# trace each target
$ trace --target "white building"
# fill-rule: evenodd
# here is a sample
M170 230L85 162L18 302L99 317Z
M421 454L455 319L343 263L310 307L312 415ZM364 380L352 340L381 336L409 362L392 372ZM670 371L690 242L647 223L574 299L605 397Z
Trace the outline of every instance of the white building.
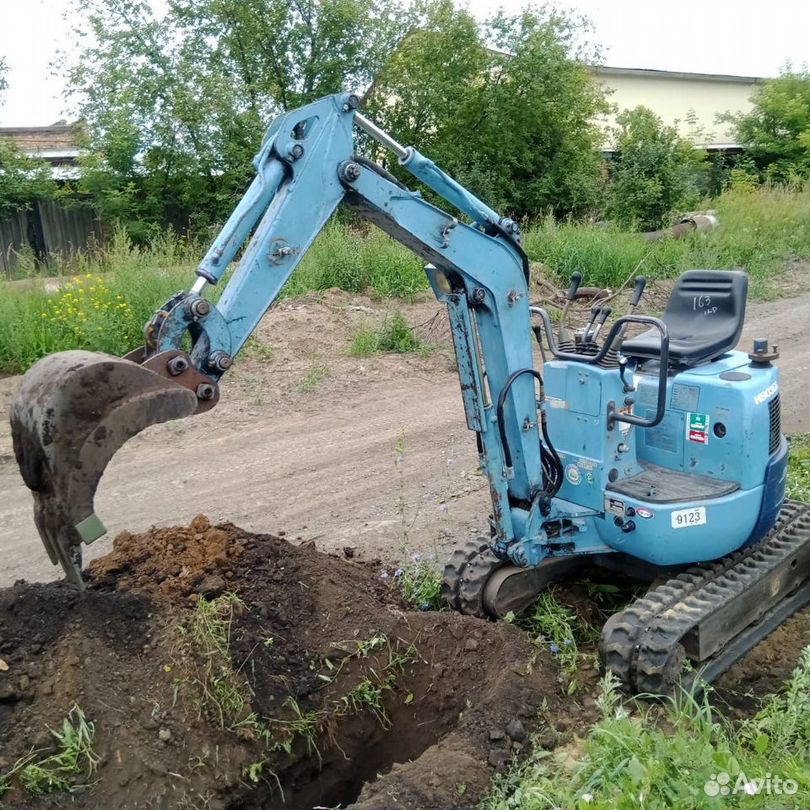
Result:
M616 110L599 121L607 130L605 148L610 149L612 139L609 128L615 127L615 114L640 105L650 108L668 125L676 125L680 134L693 140L695 145L710 150L738 150L742 147L736 141L733 130L728 123L716 123L717 115L727 112L748 112L752 108L751 97L757 84L763 80L758 77L738 76L602 66L592 68L594 75L608 91L608 99Z

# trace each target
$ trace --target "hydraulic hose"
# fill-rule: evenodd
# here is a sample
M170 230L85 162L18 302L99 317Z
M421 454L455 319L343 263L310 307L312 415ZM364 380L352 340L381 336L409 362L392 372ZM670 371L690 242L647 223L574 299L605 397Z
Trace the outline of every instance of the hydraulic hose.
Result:
M540 422L542 435L545 443L541 442L541 461L546 482L544 489L548 497L553 497L559 490L562 485L563 470L561 461L549 438L544 414L541 410ZM537 370L529 368L524 368L513 372L508 378L498 398L496 412L499 434L504 455L504 463L507 468L513 467L511 450L504 423L503 415L506 397L514 381L523 374L531 374L540 384L541 392L543 388L543 378Z

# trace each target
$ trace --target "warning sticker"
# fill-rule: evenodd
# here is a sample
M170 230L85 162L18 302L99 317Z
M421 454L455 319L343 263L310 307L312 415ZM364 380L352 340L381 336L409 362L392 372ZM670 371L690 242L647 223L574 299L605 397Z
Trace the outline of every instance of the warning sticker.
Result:
M697 443L705 445L709 445L709 431L710 417L708 414L693 412L688 412L686 421L687 427L687 438L689 442Z
M709 441L708 434L703 431L698 431L690 430L688 433L688 439L690 442L708 445Z

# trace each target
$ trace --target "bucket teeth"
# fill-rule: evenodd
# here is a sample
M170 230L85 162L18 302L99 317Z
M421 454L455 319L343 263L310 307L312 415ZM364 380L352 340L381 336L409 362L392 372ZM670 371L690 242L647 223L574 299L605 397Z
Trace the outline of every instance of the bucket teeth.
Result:
M195 412L198 401L194 392L131 361L104 354L81 351L69 351L48 356L38 362L25 374L12 402L11 423L14 451L24 481L33 492L35 523L52 563L61 563L69 580L81 588L82 579L74 560L76 547L83 542L90 543L105 533L105 528L94 512L94 495L105 468L116 451L130 438L150 425L187 416Z

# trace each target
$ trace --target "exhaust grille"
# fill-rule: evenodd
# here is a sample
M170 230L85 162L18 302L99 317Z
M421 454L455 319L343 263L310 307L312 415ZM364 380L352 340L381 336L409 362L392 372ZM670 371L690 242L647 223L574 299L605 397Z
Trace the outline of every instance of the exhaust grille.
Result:
M776 394L768 403L769 413L769 455L773 454L779 448L781 435L781 412L780 395Z

